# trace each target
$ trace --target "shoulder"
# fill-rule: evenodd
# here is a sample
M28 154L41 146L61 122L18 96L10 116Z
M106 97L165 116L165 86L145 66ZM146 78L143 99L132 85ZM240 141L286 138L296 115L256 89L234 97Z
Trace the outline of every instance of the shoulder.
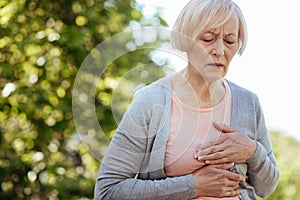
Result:
M234 83L227 80L228 83L231 90L232 102L232 108L236 110L238 110L238 112L245 113L252 113L254 112L259 115L262 115L262 110L259 98L255 93L249 90Z
M226 80L228 83L232 93L233 98L237 98L239 99L251 101L258 102L259 100L257 95L253 92L232 82L227 80Z
M164 77L148 85L143 87L137 91L134 98L141 99L143 99L143 101L147 101L149 103L156 103L170 99L167 97L171 97L172 91L171 81L171 77Z
M149 117L154 113L161 113L164 109L170 105L172 100L171 83L168 77L157 80L146 86L142 87L135 92L133 99L128 108L127 111L130 115L145 116Z

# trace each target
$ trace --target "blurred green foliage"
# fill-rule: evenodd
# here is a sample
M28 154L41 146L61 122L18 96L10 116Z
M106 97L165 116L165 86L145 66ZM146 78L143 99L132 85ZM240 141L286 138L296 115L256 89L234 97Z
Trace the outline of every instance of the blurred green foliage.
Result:
M300 142L294 139L293 137L285 135L277 131L271 131L270 134L274 150L275 155L278 163L280 174L279 184L274 193L267 198L267 200L295 200L300 199L300 159L299 155L300 149Z
M0 120L0 199L93 199L93 190L98 168L100 163L90 152L86 146L76 136L72 113L72 88L76 74L81 64L90 51L100 43L114 35L128 29L128 25L133 24L140 27L149 25L160 26L166 23L157 14L150 20L143 18L141 11L142 7L132 0L58 0L54 1L42 0L0 0L0 9ZM111 113L110 106L112 87L106 82L116 79L133 67L141 63L153 63L150 54L151 50L144 49L124 55L111 64L107 71L103 75L102 81L97 88L96 104L99 120L105 127L106 132L111 132L116 126Z
M72 113L72 89L75 78L81 64L90 51L103 41L127 29L129 24L137 28L149 25L157 27L168 25L157 13L149 19L144 18L141 12L142 7L134 1L114 0L59 0L55 1L39 0L0 0L0 7L0 152L0 199L92 199L94 184L100 162L91 153L90 149L77 138ZM97 117L108 137L111 137L116 126L111 107L113 83L118 80L131 69L144 63L155 63L151 57L152 49L140 49L122 56L109 65L97 87L95 103L97 110ZM267 199L281 200L300 199L300 161L296 155L300 147L299 143L293 139L276 132L271 132L272 139L281 174L280 183L275 193ZM132 72L126 80L122 82L122 87L136 84L129 79L140 75ZM154 75L148 80L165 75L159 66L156 70L150 72ZM119 104L116 115L123 112L128 104ZM121 99L128 94L123 94L121 89L117 98ZM133 39L132 45L137 48L137 44Z

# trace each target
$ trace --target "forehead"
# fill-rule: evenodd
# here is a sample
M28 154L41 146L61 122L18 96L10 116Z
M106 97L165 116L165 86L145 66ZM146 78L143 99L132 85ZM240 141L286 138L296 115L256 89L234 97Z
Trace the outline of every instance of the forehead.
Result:
M237 34L239 30L239 22L238 18L236 14L233 14L228 20L222 23L221 24L222 25L215 26L211 25L207 27L209 28L204 29L203 33L207 32L210 32L217 33L221 31L221 30L226 34L232 33ZM213 24L215 24L214 22ZM221 23L217 23L219 24Z

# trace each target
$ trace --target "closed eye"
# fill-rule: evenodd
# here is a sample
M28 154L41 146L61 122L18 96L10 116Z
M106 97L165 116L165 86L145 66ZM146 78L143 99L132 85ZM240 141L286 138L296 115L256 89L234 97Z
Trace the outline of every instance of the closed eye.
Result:
M235 42L236 41L224 40L227 44L234 44Z
M209 42L213 42L214 40L214 38L208 39L206 39L202 38L202 41L209 43Z

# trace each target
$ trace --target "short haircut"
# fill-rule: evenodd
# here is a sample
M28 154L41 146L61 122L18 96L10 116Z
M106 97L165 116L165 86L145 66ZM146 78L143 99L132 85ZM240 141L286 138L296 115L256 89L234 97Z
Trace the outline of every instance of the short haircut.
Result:
M171 36L171 42L173 47L181 51L187 52L190 44L187 40L195 40L205 29L212 28L216 28L226 23L234 13L237 15L239 23L238 39L239 45L239 49L238 54L241 56L245 49L247 41L247 28L245 20L243 14L241 10L236 3L230 0L191 0L183 9L179 15L174 25L173 30Z

